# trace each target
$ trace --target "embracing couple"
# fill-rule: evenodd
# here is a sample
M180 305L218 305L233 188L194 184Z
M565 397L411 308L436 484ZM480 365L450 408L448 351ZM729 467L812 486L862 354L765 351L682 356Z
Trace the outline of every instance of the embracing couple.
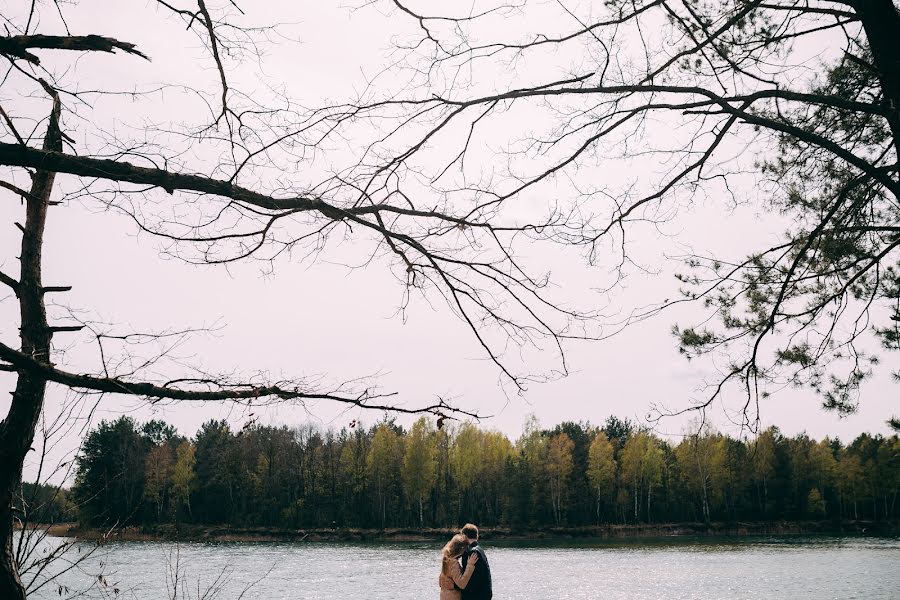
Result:
M492 589L490 568L484 551L478 544L479 534L476 525L468 524L462 528L461 533L454 536L444 547L442 553L442 568L439 576L440 600L490 600L492 596Z

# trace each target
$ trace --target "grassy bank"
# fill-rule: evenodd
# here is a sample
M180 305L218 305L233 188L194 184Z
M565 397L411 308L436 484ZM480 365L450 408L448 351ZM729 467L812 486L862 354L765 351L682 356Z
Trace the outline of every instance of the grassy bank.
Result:
M424 528L363 529L351 528L292 529L255 527L251 528L193 525L167 525L117 528L112 531L82 527L76 524L57 524L47 527L52 535L63 537L76 537L87 540L145 541L162 540L230 542L235 541L258 542L379 542L401 542L445 540L458 530L440 528ZM900 535L900 522L842 521L770 521L772 522L692 523L622 525L607 525L595 527L530 529L526 528L482 528L482 537L485 541L578 540L682 536L741 536L807 534L851 534Z

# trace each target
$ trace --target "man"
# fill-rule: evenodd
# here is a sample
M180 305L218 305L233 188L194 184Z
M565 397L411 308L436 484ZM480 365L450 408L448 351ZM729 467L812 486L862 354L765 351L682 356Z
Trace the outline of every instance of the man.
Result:
M467 524L461 529L461 533L469 539L469 547L462 557L462 567L464 571L472 554L477 553L479 558L474 567L474 571L468 584L465 589L461 590L463 600L492 600L492 582L489 564L483 548L478 544L479 536L478 528L473 524ZM447 589L453 589L454 584L446 578L441 578L441 586Z

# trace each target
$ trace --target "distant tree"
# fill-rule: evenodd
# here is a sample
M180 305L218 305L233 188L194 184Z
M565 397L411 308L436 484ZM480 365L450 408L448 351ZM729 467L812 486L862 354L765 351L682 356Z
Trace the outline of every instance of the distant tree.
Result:
M208 523L219 523L228 521L233 515L235 486L233 469L228 458L233 454L234 436L227 422L211 420L202 425L195 438L195 466L198 482L198 501L194 506L195 512L202 521Z
M806 501L807 511L810 516L814 518L824 517L826 513L826 506L821 493L816 487L810 490Z
M788 479L791 483L787 497L789 503L787 507L788 515L792 518L801 518L806 511L806 503L808 492L812 486L810 453L814 443L804 432L796 436L785 440L785 444L789 449L787 453L787 464L790 473Z
M376 515L382 528L386 527L388 510L397 504L403 457L403 449L402 442L395 428L388 424L381 424L375 429L367 459L368 473Z
M895 517L898 513L898 506L897 502L900 495L900 436L894 435L891 439L889 449L886 453L889 457L886 469L890 475L887 484L887 489L890 490L890 508L886 511L887 518Z
M638 522L641 518L642 505L646 512L648 521L650 517L651 503L653 489L661 486L664 464L664 455L654 437L644 431L639 431L630 436L621 451L619 461L621 477L629 485L634 521Z
M337 526L337 518L342 518L342 504L341 499L342 493L340 489L341 471L340 463L341 447L340 441L333 430L327 429L323 437L322 456L322 463L324 472L323 491L327 499L327 516L323 514L330 522L330 526ZM293 495L293 490L290 483L284 484L290 480L290 463L293 449L285 448L285 463L278 477L281 482L281 492L289 497Z
M664 466L664 455L662 450L657 444L655 439L651 437L648 441L643 459L643 470L646 489L646 517L648 522L652 521L651 502L653 495L653 491L659 487L662 483Z
M508 483L507 470L514 456L513 446L505 435L497 431L486 431L482 437L481 468L479 478L479 484L481 500L484 506L484 517L490 521L498 523L502 521L503 517L508 511L508 505L506 501L508 490Z
M427 418L421 417L413 425L407 437L403 469L403 478L406 497L412 502L416 503L418 508L418 518L420 527L424 527L424 506L426 498L429 498L436 483L437 475L437 452L434 427Z
M458 514L463 521L473 521L477 519L473 512L477 510L478 501L474 498L479 492L483 470L483 434L473 423L465 422L460 425L452 439L449 457L451 472L456 483L460 505Z
M818 491L823 500L823 506L827 506L833 496L833 492L838 466L837 460L834 455L829 439L825 438L811 447L809 456L810 478L812 484Z
M675 450L682 475L686 481L688 488L696 499L695 504L699 504L702 521L709 523L713 517L713 512L723 497L727 459L725 439L721 435L712 433L705 429L701 432L686 436Z
M350 432L344 432L344 441L339 460L340 464L342 488L344 492L344 504L348 509L343 515L349 524L360 526L367 524L367 520L363 516L368 510L368 506L364 507L365 494L367 483L367 459L371 440L362 426L358 426Z
M448 426L444 426L435 433L437 472L437 477L435 489L432 495L432 510L433 518L436 523L446 523L455 522L457 515L450 505L452 500L456 498L450 457L452 441Z
M862 484L862 469L859 458L855 453L845 451L838 465L839 473L839 499L841 507L841 516L859 519L858 502L861 496Z
M36 523L43 525L68 522L77 520L76 507L71 497L70 491L58 485L26 482L22 484L21 496L27 499L31 518L37 517L42 519Z
M526 523L536 523L540 521L546 490L545 478L543 472L543 467L546 457L547 447L546 438L542 433L539 422L535 415L530 415L526 420L523 426L523 432L516 442L519 470L517 481L518 488L517 497L518 512Z
M728 518L733 521L750 517L756 508L757 503L753 496L753 487L750 474L747 466L749 461L747 444L740 440L735 439L722 435L721 446L724 453L723 476L723 497L724 507Z
M77 458L78 466L73 492L78 503L81 518L84 522L102 526L128 523L139 517L144 495L145 475L145 463L149 445L147 440L140 432L134 420L126 415L112 422L104 421L84 439Z
M860 486L859 491L863 493L872 519L887 518L889 505L888 497L897 492L893 485L894 479L887 471L891 463L892 445L882 436L863 433L854 440L848 447L848 453L858 457L860 465Z
M776 459L775 452L776 437L778 435L777 429L769 428L758 435L752 445L750 453L751 463L752 479L756 485L760 514L764 517L768 514L769 506L769 484L775 472L775 463Z
M623 448L631 435L635 428L634 424L628 419L619 419L618 417L611 415L606 420L601 430L605 434L608 439L616 445L617 449Z
M574 443L566 433L560 433L550 438L547 445L547 456L545 466L548 479L555 521L557 525L561 525L563 521L563 501L569 485L574 463L572 454L574 447Z
M370 428L359 426L336 433L309 424L294 428L250 425L234 435L223 421L207 421L195 437L197 446L179 438L155 446L134 421L103 422L88 435L72 498L84 526L105 524L125 513L130 524L179 523L183 511L196 522L236 526L305 527L400 527L415 523L448 528L472 519L485 526L580 526L572 481L583 476L590 484L590 500L597 503L596 522L618 520L627 523L777 519L800 520L826 517L880 520L896 518L900 476L900 438L862 434L846 447L827 437L817 443L803 433L787 438L771 428L749 442L706 430L686 436L674 449L648 429L634 431L619 454L603 432L594 430L585 467L577 466L574 443L564 431L541 430L532 419L516 446L502 432L479 429L473 422L437 429L423 417L407 431L388 420ZM133 462L132 480L143 482L137 504L122 509L122 482L114 477L112 486L96 476L107 463L87 460L100 440L104 458L115 457L122 440L133 439L142 453ZM756 452L768 439L773 445L771 468L766 471L769 510L760 509L763 483L754 476ZM28 486L35 495L22 506L28 515L53 488ZM77 504L92 484L109 492ZM113 459L115 477L121 477L121 463Z
M155 506L156 521L161 521L164 510L168 503L172 482L172 450L167 440L158 445L152 445L146 455L144 467L144 499Z
M567 503L567 520L570 525L584 525L589 524L593 521L595 510L595 500L591 485L587 477L590 445L596 428L586 422L580 422L564 421L548 432L549 436L559 433L566 433L573 442L573 472L571 477Z
M590 445L589 454L588 476L595 496L597 522L600 523L602 515L601 510L604 500L608 500L613 496L616 473L616 462L614 456L614 448L603 431L598 431Z
M298 453L292 468L299 476L298 482L303 499L304 509L303 524L311 524L317 522L324 514L322 497L326 481L324 474L324 437L320 428L312 424L305 424L294 429L294 440L297 445ZM385 420L375 430L387 429L392 435L393 440L399 439L398 430ZM399 457L394 456L389 467L394 470L399 469L393 463L394 459L402 461L402 448L396 448L400 453ZM377 431L372 431L369 435L372 439ZM391 485L397 483L391 480Z
M143 436L153 445L158 446L174 441L177 436L177 430L171 425L162 421L154 419L146 422L141 426L140 430Z
M639 522L644 473L644 460L647 454L648 444L648 435L642 431L630 436L620 452L620 471L623 483L629 493L633 522Z
M191 442L186 440L177 446L175 462L172 468L171 481L171 494L173 513L177 513L183 506L187 509L189 517L193 518L191 506L191 495L196 492L197 478L195 470L195 447Z

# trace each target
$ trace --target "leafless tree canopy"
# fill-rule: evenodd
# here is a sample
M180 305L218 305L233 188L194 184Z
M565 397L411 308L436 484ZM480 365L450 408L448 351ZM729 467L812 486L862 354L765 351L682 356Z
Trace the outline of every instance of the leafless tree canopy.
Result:
M80 80L79 61L127 61L131 69L147 68L153 52L106 32L70 31L68 18L79 4L33 0L16 13L2 15L7 34L0 39L0 54L7 65L2 81L0 159L7 202L18 202L22 209L16 225L21 236L18 272L0 271L0 282L19 306L19 340L0 339L0 369L17 374L12 403L0 430L0 596L24 598L11 540L16 491L50 383L95 394L123 394L161 401L300 402L323 399L366 409L435 414L438 418L471 415L440 400L416 406L395 404L367 379L337 379L336 384L311 374L277 382L264 375L231 375L160 367L181 339L192 331L124 332L82 317L81 306L62 311L46 298L65 298L67 282L45 282L42 276L44 230L57 205L100 207L126 215L127 226L158 238L163 251L186 261L213 264L256 259L268 265L283 256L311 259L326 251L329 238L350 238L370 245L369 263L389 264L407 294L404 302L442 300L462 321L506 383L521 391L529 381L564 374L563 339L599 337L594 313L567 305L543 268L531 269L521 253L536 241L566 242L582 225L553 201L543 201L537 210L512 206L487 187L473 194L471 185L442 189L429 171L434 159L426 155L445 121L468 110L420 99L393 99L409 90L386 92L373 86L353 101L307 109L273 85L262 95L242 89L241 68L263 58L263 48L284 39L278 26L261 26L235 1L154 2L136 9L166 20L173 32L184 32L206 49L207 64L218 75L214 92L173 83L122 92L112 80L95 87ZM173 93L190 94L203 109L195 120L153 122L153 105ZM58 339L78 335L94 341L93 367L62 363ZM138 128L127 129L101 109L119 98L132 99L148 116L135 118ZM531 372L516 350L551 347L559 364L543 374ZM465 152L447 163L447 171L466 160Z
M405 108L403 127L417 129L405 151L391 155L391 171L402 175L390 193L417 198L424 184L434 197L473 203L474 211L501 211L545 197L554 197L556 216L540 234L583 249L589 261L633 271L631 245L644 232L666 224L699 198L726 206L748 201L793 221L777 246L760 246L748 256L724 257L713 248L686 256L681 275L683 298L633 313L632 321L679 302L698 302L709 313L696 324L674 328L686 356L716 355L722 376L694 406L657 407L660 415L708 407L734 382L745 391L740 421L753 428L758 422L758 401L770 388L790 384L808 385L822 394L825 406L847 413L856 408L860 383L873 371L875 346L897 349L900 288L897 277L900 122L900 13L891 0L710 2L654 0L634 2L490 2L436 7L426 1L394 0L368 5L410 19L419 35L398 39L400 63L414 73L408 100L393 103ZM485 148L494 149L490 168L485 166ZM431 152L432 161L416 160Z

